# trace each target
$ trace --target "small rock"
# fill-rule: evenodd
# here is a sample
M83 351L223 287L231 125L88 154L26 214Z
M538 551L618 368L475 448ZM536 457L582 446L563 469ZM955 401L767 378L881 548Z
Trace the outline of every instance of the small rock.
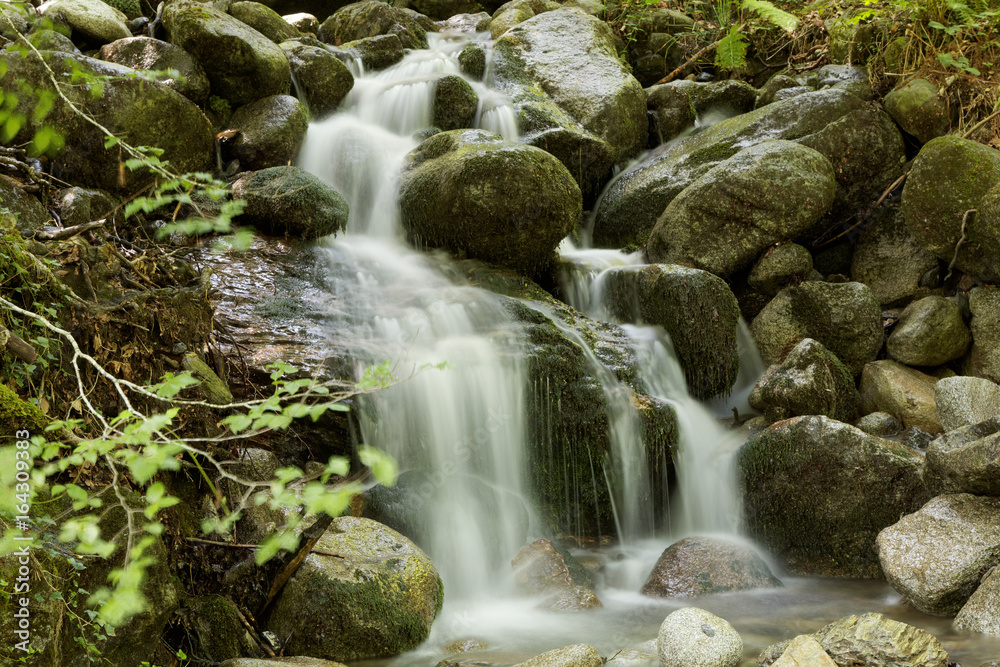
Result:
M1000 568L994 566L982 579L979 586L959 612L954 621L954 628L994 636L1000 636Z
M903 130L917 138L920 143L925 143L934 138L948 133L951 123L951 115L949 111L947 100L938 97L938 87L926 79L916 78L885 95L884 107Z
M514 666L515 667L603 667L604 661L595 647L585 644L577 644L547 652Z
M601 602L591 590L594 584L589 572L566 550L557 546L547 539L539 539L520 550L512 561L515 573L515 583L520 591L528 595L550 595L549 599L542 604L547 608L559 611L573 611L601 607Z
M354 86L354 78L349 69L339 58L326 49L301 43L297 41L287 41L280 44L287 57L301 97L303 97L312 120L318 120L335 111L341 102Z
M943 428L947 431L979 423L1000 413L1000 385L983 378L967 376L956 376L940 380L935 386L935 400Z
M661 667L738 667L742 659L743 642L740 636L728 622L704 610L690 607L677 610L668 615L661 625L657 641Z
M878 437L886 437L895 435L902 431L904 427L902 423L898 418L891 414L886 412L874 412L866 415L857 421L854 426L870 435Z
M432 111L432 124L443 131L467 128L472 125L479 100L475 92L467 81L458 75L447 75L437 80Z
M451 642L443 647L444 651L449 654L456 654L485 649L489 647L488 642L475 638L464 639Z
M750 548L744 545L714 538L688 537L677 542L664 550L642 588L640 592L645 595L662 598L685 598L703 595L782 586L781 581L773 575L765 562Z
M937 366L961 357L966 353L971 342L971 335L963 319L961 309L953 300L938 296L929 296L912 303L904 309L895 328L887 341L887 349L889 356L903 364L914 366Z
M782 289L807 279L813 269L812 257L808 250L802 246L794 243L785 243L771 249L758 260L749 273L748 280L750 286L762 293L773 297Z
M301 33L315 35L319 32L319 22L316 16L308 13L301 12L282 16L281 18Z
M916 426L933 433L941 433L943 428L939 419L935 402L935 385L939 379L890 360L878 360L865 365L860 384L861 404L862 411L866 413L881 411L896 415L906 427Z
M473 44L469 44L458 56L459 65L462 72L473 79L478 81L482 79L485 72L486 64L486 55L485 51L481 45Z

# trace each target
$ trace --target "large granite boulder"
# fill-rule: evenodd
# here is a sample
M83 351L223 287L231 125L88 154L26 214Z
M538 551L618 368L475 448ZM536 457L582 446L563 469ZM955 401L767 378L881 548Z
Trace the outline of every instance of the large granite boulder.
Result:
M536 275L554 260L555 248L579 220L582 206L579 188L565 167L551 155L537 148L504 140L499 136L478 129L438 133L425 141L407 156L400 179L399 200L403 224L409 237L418 244L439 247L514 269L526 275Z
M931 442L927 449L927 467L926 476L928 485L935 493L968 493L993 496L1000 496L1000 412L995 412L991 418L979 423L952 430Z
M185 51L176 45L147 37L129 37L105 45L100 49L99 59L140 70L153 71L174 70L180 75L176 77L169 74L161 73L157 75L156 80L175 90L196 103L203 103L208 96L210 87L208 79L202 67Z
M865 365L860 382L861 405L863 413L884 412L897 416L906 427L918 427L930 433L939 433L943 432L935 401L935 386L939 379L890 360L878 360Z
M749 547L743 544L716 538L698 537L687 537L673 544L664 550L640 591L644 595L661 598L686 598L712 594L766 588L780 587L782 583L772 573L765 562Z
M749 266L767 248L777 243L791 240L809 229L832 205L837 187L834 171L828 159L815 150L790 141L774 140L744 149L717 165L689 185L668 204L651 232L646 252L652 261L670 263L689 260L697 267L724 277Z
M742 638L727 621L706 611L691 607L686 607L675 611L666 617L660 627L657 639L661 667L690 667L694 665L703 665L707 667L738 667L742 659L743 645Z
M970 325L973 341L970 351L963 361L962 368L965 374L985 378L993 382L1000 383L1000 287L990 285L973 288L969 295L969 307L972 315Z
M423 23L420 15L413 11L393 6L378 0L365 0L346 5L327 18L320 27L319 37L324 42L339 46L356 40L390 34L398 37L404 48L413 49L427 48L426 29L434 24L427 19L428 24Z
M743 509L747 534L771 553L792 573L829 576L880 577L875 538L879 531L897 521L900 515L915 511L928 499L921 476L922 458L903 445L871 436L853 427L824 417L810 416L784 420L756 434L736 453L737 479L744 500Z
M955 376L942 379L935 384L935 401L944 431L949 431L976 424L1000 414L1000 385L983 378L967 376Z
M915 366L937 366L964 356L971 343L971 335L964 321L961 307L954 300L939 296L929 296L912 303L903 310L897 324L886 343L888 355L900 363Z
M954 621L954 627L960 630L1000 637L1000 567L995 566L983 576L979 586L959 612Z
M1000 498L977 496L966 494L937 496L918 511L907 515L879 533L877 540L879 557L885 577L892 586L917 609L931 615L950 616L956 615L978 586L983 572L1000 563Z

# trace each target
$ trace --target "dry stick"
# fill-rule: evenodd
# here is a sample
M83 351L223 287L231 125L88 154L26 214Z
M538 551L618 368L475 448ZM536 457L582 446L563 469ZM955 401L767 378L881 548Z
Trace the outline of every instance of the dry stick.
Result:
M14 333L10 331L4 326L0 324L0 340L5 341L4 347L10 351L13 355L25 363L30 364L36 360L38 355L34 348L28 343Z
M67 239L95 228L103 226L107 219L102 219L96 221L84 223L75 226L67 227L54 231L36 230L32 235L33 238L40 241L51 241Z
M230 548L253 549L260 549L260 544L242 544L221 542L189 537L185 541ZM311 553L344 559L343 555L319 549L313 549L309 552Z
M239 618L244 625L267 655L270 658L274 658L277 656L270 647L268 642L263 638L261 636L257 629L253 627L246 618L235 601L230 598L229 599L237 613Z
M297 550L290 558L274 580L266 601L260 611L265 611L289 579L299 567L332 522L333 517L325 513L302 533L302 541Z
M953 268L957 260L959 250L963 243L967 240L966 235L966 227L968 216L972 213L976 213L977 209L968 209L963 215L960 238L956 244L953 257L948 266L948 272L945 277L943 282L945 282L951 277Z
M962 136L962 138L967 138L980 129L987 123L994 118L1000 115L1000 110L999 110L992 113L984 119L978 123L965 133Z
M880 206L894 190L904 182L910 171L906 171L889 186L887 187L879 198L870 208L872 212ZM853 225L836 236L826 241L821 245L816 247L823 247L833 242L847 234L867 220L871 216L871 212Z
M698 51L686 61L655 84L656 85L667 83L671 81L693 63L709 52L717 47L725 38L725 36ZM737 30L742 31L743 27L742 24Z

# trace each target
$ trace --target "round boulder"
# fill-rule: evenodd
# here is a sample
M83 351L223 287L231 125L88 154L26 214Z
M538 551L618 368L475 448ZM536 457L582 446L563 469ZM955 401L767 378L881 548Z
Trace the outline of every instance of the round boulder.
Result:
M657 641L661 667L738 667L742 661L743 645L742 638L727 621L701 609L686 607L675 611L666 617L660 627Z
M875 361L865 365L860 382L861 408L866 413L880 411L892 414L899 418L906 427L916 427L931 433L939 433L943 432L935 401L935 386L939 379L888 359Z
M691 261L697 267L724 277L750 265L758 255L771 245L794 238L811 227L829 208L833 202L837 186L834 172L829 160L815 150L790 141L775 140L747 148L707 172L672 200L658 220L650 236L646 251L651 260L659 262Z
M335 111L342 101L354 86L354 78L347 66L331 52L323 48L294 41L287 41L280 44L288 58L298 90L306 105L313 120L317 120Z
M107 3L90 0L54 0L43 5L40 15L53 17L58 14L62 14L74 33L101 44L105 44L120 39L132 37L127 25L128 16Z
M314 239L338 232L346 226L348 215L348 205L337 192L308 172L296 166L270 168L243 174L232 186L233 197L247 201L243 213L236 220L241 224L249 224L269 234L291 236L303 239Z
M300 36L300 32L271 8L261 3L249 1L234 2L229 10L229 14L257 31L275 43L279 43Z
M580 189L564 166L551 155L537 148L508 141L497 135L479 130L457 130L437 134L425 141L407 156L400 179L399 200L403 225L409 237L417 243L441 247L513 269L527 275L535 275L554 261L556 247L579 220L582 209Z
M288 95L277 95L257 100L239 108L229 120L229 126L240 132L224 144L223 153L226 159L237 159L244 170L262 169L287 164L295 158L308 130L309 118L305 108L297 99Z
M414 648L427 639L431 626L443 603L443 584L429 558L407 538L376 522L364 518L338 517L320 539L317 548L340 557L310 553L274 601L267 623L268 629L283 637L291 636L288 652L331 660L356 660L397 655Z
M901 363L914 366L937 366L961 357L965 354L971 343L971 335L963 319L962 310L953 300L938 296L929 296L912 303L903 310L895 327L886 344L889 356Z
M479 101L475 92L465 79L456 75L446 75L437 80L432 111L432 121L433 125L443 131L462 129L471 127Z
M131 37L113 42L102 47L99 53L99 59L140 70L155 71L173 69L181 75L177 78L163 74L156 76L158 81L182 94L196 103L202 103L209 95L209 81L202 67L183 49L172 44L147 37Z
M901 128L922 143L926 143L932 139L947 134L951 124L951 114L946 100L938 97L938 87L926 79L916 78L885 95L884 107Z
M935 386L935 402L944 431L948 431L980 423L992 417L1000 414L1000 385L983 378L967 376L955 376L939 380Z
M662 553L640 592L645 595L662 598L685 598L711 594L782 586L781 581L774 576L764 561L748 546L715 538L687 537L673 544Z
M405 49L427 49L426 27L420 21L420 15L413 11L399 8L378 0L366 0L346 5L337 11L322 23L319 33L320 39L327 43L339 46L349 42L366 38L391 34L396 35Z

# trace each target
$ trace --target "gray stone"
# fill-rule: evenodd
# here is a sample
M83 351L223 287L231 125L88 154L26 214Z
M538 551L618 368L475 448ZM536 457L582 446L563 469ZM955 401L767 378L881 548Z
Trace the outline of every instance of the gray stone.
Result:
M359 58L367 71L376 71L384 69L401 61L404 56L404 45L397 34L387 34L363 38L342 44L342 49L347 53Z
M995 636L1000 636L1000 567L994 567L983 576L979 586L959 612L954 621L954 628L961 630Z
M285 167L275 167L242 174L232 187L233 197L246 200L244 212L236 220L241 224L248 224L272 235L291 236L303 239L315 239L344 230L348 216L348 206L345 200L331 187L298 166Z
M971 343L971 336L962 316L962 310L953 300L938 296L929 296L912 303L904 309L886 345L889 356L901 363L913 366L937 366L961 357L965 354Z
M548 0L512 0L504 3L493 13L489 28L492 39L497 40L511 28L539 14L560 8L559 3Z
M652 230L646 252L652 261L672 263L688 259L697 267L725 277L750 265L759 254L773 244L790 240L809 229L832 205L837 188L834 171L829 161L819 152L790 141L774 140L747 148L705 173L670 202Z
M793 77L781 74L776 74L769 79L760 90L758 97L755 103L755 108L760 108L777 101L781 99L786 99L790 96L777 97L777 94L782 91L799 88L801 92L810 92L814 89L802 85Z
M894 415L886 412L872 412L859 419L855 424L857 428L871 435L878 437L886 437L896 435L904 429L902 422Z
M53 0L39 7L39 15L44 16L62 14L74 32L103 44L132 36L128 28L126 15L108 4L91 0Z
M360 39L390 34L397 36L404 48L413 49L427 48L426 28L417 17L417 13L376 0L367 0L346 5L337 11L322 23L319 34L321 41L338 46Z
M966 376L956 376L940 380L935 386L935 401L944 431L948 431L979 423L1000 414L1000 385L982 378Z
M661 598L686 598L712 594L783 586L781 581L775 577L766 564L751 548L746 545L716 538L698 537L687 537L673 544L664 550L640 591L644 595Z
M979 584L981 573L1000 563L1000 499L961 494L937 496L915 513L905 516L896 523L880 532L877 539L878 552L883 571L888 582L917 609L931 615L952 616L957 614Z
M25 237L45 225L50 219L50 215L36 197L24 191L21 183L14 179L0 174L0 210L8 211L16 217L16 227Z
M886 94L884 101L884 108L903 129L923 144L936 137L947 134L951 124L951 114L949 110L947 100L938 97L938 87L924 78L916 78Z
M237 109L229 121L230 126L240 132L223 145L223 155L227 160L238 159L242 170L253 170L286 165L295 158L308 130L309 117L305 108L299 100L288 95L276 95L256 100Z
M1000 286L981 286L972 289L969 296L969 306L971 313L970 327L973 339L972 346L962 365L964 374L981 377L1000 384Z
M860 283L831 283L808 281L799 285L784 289L768 303L752 322L750 328L765 363L772 365L780 362L793 347L805 338L811 338L819 342L844 363L855 377L859 376L865 364L874 360L883 343L883 331L881 311L873 292Z
M697 112L692 102L690 94L680 88L669 85L654 85L646 90L648 111L652 115L660 144L671 140L693 125L697 116Z
M860 383L861 405L862 411L866 413L882 411L895 415L907 427L918 427L932 433L941 433L943 430L935 403L935 386L939 379L890 360L878 360L865 365Z
M927 450L927 483L936 493L956 493L963 492L983 495L1000 496L1000 415L987 420L951 431L929 443Z
M897 521L901 515L918 510L928 499L921 475L923 458L903 445L867 435L856 428L824 417L812 416L783 420L752 437L736 454L737 480L743 499L743 512L747 535L776 557L782 566L794 574L877 578L881 571L874 541L879 530Z
M81 54L81 52L67 36L55 30L43 29L45 30L35 30L29 34L29 42L39 50L44 51L44 50L57 51L74 54ZM0 30L4 24L0 21Z
M280 17L293 27L297 29L300 33L312 35L317 35L319 28L319 22L317 17L311 14L303 12L284 15Z
M202 67L182 48L166 42L146 37L130 37L104 45L99 52L100 59L140 70L157 71L172 69L177 71L180 76L175 77L164 74L157 75L157 80L197 103L205 101L209 94L209 81Z
M660 627L657 641L661 667L738 667L742 659L743 642L740 636L727 621L701 609L687 607L675 611L666 617Z
M784 243L770 249L755 263L748 276L747 280L751 287L764 294L770 296L776 295L781 289L808 279L813 269L812 257L808 250L802 246L794 243Z
M331 52L321 47L308 45L294 40L280 43L289 61L299 94L304 100L312 120L318 120L334 112L353 87L355 79L347 66Z
M836 667L836 664L824 650L821 644L814 638L808 635L801 635L794 638L788 643L788 647L781 655L778 660L771 664L775 667Z
M799 415L824 415L843 422L850 422L857 418L861 403L859 392L855 386L852 374L843 363L820 343L807 337L799 342L781 363L770 367L757 383L749 397L751 407L762 412L773 421Z
M605 664L605 667L659 667L659 658L657 654L641 650L629 648L624 648L612 653Z
M237 658L224 661L219 667L347 667L341 663L323 659L301 656L303 657L282 657L270 659L248 658Z
M260 33L275 43L280 43L300 36L300 32L293 26L272 9L261 3L243 0L233 3L229 10L229 14Z
M854 250L851 267L851 275L854 280L866 284L872 291L883 308L904 305L914 298L926 295L938 277L939 259L920 246L907 227L901 210L897 207L879 209L858 240Z
M522 663L519 663L513 667L603 667L604 661L595 647L585 644L577 644L547 652Z

